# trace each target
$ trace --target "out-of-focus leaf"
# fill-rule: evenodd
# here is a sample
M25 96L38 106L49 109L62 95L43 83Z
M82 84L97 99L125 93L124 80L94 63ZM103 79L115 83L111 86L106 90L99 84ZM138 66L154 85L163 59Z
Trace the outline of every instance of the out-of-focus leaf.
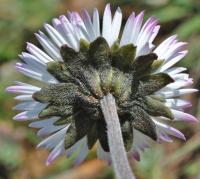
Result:
M194 4L194 0L171 0L171 4L177 5L186 6L189 8L190 7Z
M57 8L56 8L60 0L34 0L36 1L28 0L1 0L0 13L0 35L1 39L0 40L0 63L10 60L17 56L20 52L26 40L31 38L33 36L32 32L41 27L43 23L48 21L56 14Z
M159 9L157 9L153 11L148 15L153 15L157 17L158 18L160 22L165 23L170 21L179 19L188 15L188 9L180 6L174 6L168 5L170 6L163 7Z
M56 7L58 4L60 0L39 0L35 1L29 0L19 0L21 1L17 1L19 8L21 11L20 17L21 21L24 21L24 24L26 27L34 29L39 27L42 24L47 21L55 15L56 11Z
M106 3L112 3L112 6L119 6L129 4L133 2L132 0L106 0Z
M199 68L200 66L200 57L199 53L200 45L200 38L196 37L192 38L188 48L189 52L185 59L181 61L181 65L182 65L188 68L194 68L192 67Z
M172 164L173 163L177 161L182 159L190 153L196 149L200 147L199 139L199 135L197 135L191 139L182 147L174 152L175 153L171 155L164 161L163 162L163 166Z
M11 168L13 168L19 165L21 161L20 154L20 150L19 146L15 142L10 139L8 139L8 137L1 135L0 136L0 162L10 167Z
M163 156L163 152L164 152L162 148L158 146L152 149L148 149L143 153L141 153L141 161L136 163L137 165L138 174L145 178L149 178L160 179L162 174L162 165L160 165L162 156Z
M198 174L200 170L200 161L199 160L194 162L189 162L183 169L183 174L190 176L192 176Z
M195 16L190 18L186 21L181 24L176 30L175 28L175 33L176 33L183 39L190 37L190 36L196 34L194 33L200 32L200 14L199 14Z
M102 161L98 160L94 160L86 162L85 163L78 167L64 172L57 174L59 175L52 176L48 176L46 179L82 179L114 179L114 176L111 168L106 167L106 163ZM42 178L44 179L46 178Z
M154 6L158 6L165 5L170 1L168 0L150 0L152 1L146 0L142 0L139 2L142 2L144 4Z
M1 20L0 23L0 34L1 38L0 43L0 64L2 60L6 60L10 59L15 58L22 47L23 38L22 35L22 30L16 23L9 20Z
M27 139L32 143L35 145L39 142L39 138L38 137L34 131L30 129L27 129L26 132L26 139Z

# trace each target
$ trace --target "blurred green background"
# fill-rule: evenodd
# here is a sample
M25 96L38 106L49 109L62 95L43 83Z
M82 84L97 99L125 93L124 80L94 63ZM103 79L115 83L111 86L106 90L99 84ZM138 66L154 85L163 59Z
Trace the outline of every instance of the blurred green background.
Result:
M14 65L18 58L18 54L25 49L27 41L37 44L34 33L41 29L44 22L50 22L52 18L64 14L69 10L81 11L81 9L86 8L91 12L95 6L100 10L101 17L106 3L111 2L113 10L120 6L123 12L123 25L128 16L134 9L138 14L142 9L146 11L146 18L153 15L158 18L162 26L157 39L156 44L172 34L177 33L181 40L189 42L189 54L179 65L187 67L190 74L194 79L193 87L200 89L200 0L113 0L109 1L97 0L0 0L0 179L63 179L110 179L114 178L111 169L102 161L95 160L95 152L92 151L85 162L80 167L74 167L72 164L74 156L67 160L63 157L61 157L49 167L45 167L45 162L48 152L44 150L35 150L35 146L39 141L33 129L28 128L26 123L13 122L12 118L15 114L12 110L15 102L12 95L5 92L5 88L12 84L13 80L30 80L15 72ZM175 126L185 133L187 140L186 142L174 139L174 143L159 144L148 150L142 156L141 162L132 162L133 169L138 179L200 179L200 124L187 124L180 122ZM199 93L184 97L192 101L193 107L187 111L198 117L200 116Z

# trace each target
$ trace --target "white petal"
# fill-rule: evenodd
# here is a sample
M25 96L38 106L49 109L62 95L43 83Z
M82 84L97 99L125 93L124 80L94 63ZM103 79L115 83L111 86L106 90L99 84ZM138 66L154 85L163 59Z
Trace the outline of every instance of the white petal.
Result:
M176 109L183 109L189 107L193 106L192 105L191 102L190 102L186 100L180 99L166 99L165 105L171 108Z
M75 34L78 41L80 41L80 39L83 39L89 41L90 37L90 33L89 35L83 21L80 16L77 12L71 12L73 13L68 13L68 15L72 24L74 28L74 34ZM79 45L79 43L77 44ZM77 47L79 48L79 46Z
M91 42L94 41L95 37L95 32L94 31L92 22L90 17L87 11L85 9L83 12L83 20L88 33L89 35L90 33L89 37Z
M133 12L129 17L125 25L121 39L120 44L120 46L123 46L130 43L131 42L131 38L130 38L132 35L135 19L135 13Z
M149 42L152 43L157 35L159 31L160 27L160 25L159 25L155 26L155 28L153 30L151 37L150 36Z
M46 145L46 148L53 148L57 145L58 145L60 141L64 140L65 138L66 133L70 125L70 124L68 125L61 130L50 136L44 140L40 143L38 144L37 148L41 147L45 147Z
M82 146L81 147L80 151L74 163L77 165L79 165L84 159L85 161L85 159L87 156L89 152L89 151L88 147L87 142L84 142ZM85 136L84 139L85 140L87 141L87 139Z
M135 17L133 30L132 31L132 36L129 38L131 38L131 42L135 45L136 45L137 40L142 24L144 15L144 11L143 11Z
M73 33L75 33L74 31L74 27L72 25L65 16L60 16L61 25L63 29L64 33L64 36L69 46L76 50L78 50L78 46L79 47L77 39L74 37L77 36Z
M164 72L170 75L174 75L182 72L188 70L186 68L182 67L173 67L169 69Z
M55 29L51 26L49 24L45 24L44 27L49 35L56 44L59 48L60 47L65 44L67 44L65 40L56 30L57 29Z
M194 83L193 82L192 78L187 79L189 80L177 80L173 83L171 83L164 88L174 89L177 89L190 86Z
M173 43L175 40L176 42L177 35L174 35L168 38L159 45L154 51L154 53L156 53L160 59L164 59L164 56L163 56L167 51L169 49L169 45Z
M97 9L95 7L93 14L93 27L95 34L95 36L96 38L100 36L100 26L99 17L99 13Z
M39 112L43 109L43 105L42 107L39 106L34 109L30 111L25 111L20 113L13 117L15 118L12 119L19 121L23 121L37 119L38 117Z
M14 98L15 100L24 101L33 101L32 95L19 95Z
M195 89L179 89L177 90L163 91L156 92L157 95L158 93L158 95L163 97L166 98L178 97L179 96L192 93L199 91Z
M149 42L149 40L153 34L153 31L157 23L157 20L153 17L151 18L149 18L144 25L141 30L139 34L137 39L136 44L139 49L148 42Z
M24 110L28 111L33 109L37 106L39 106L43 107L41 106L45 107L48 105L46 104L45 104L33 101L27 101L29 102L25 102L17 104L13 109L16 110Z
M59 118L60 117L53 117L53 118L37 121L35 121L29 124L29 127L36 128L42 128L46 126L50 126L54 124Z
M167 133L181 139L185 140L185 138L184 134L183 134L178 130L168 125L157 121L158 120L153 119L153 120L155 123L158 131L166 132Z
M103 16L103 24L102 31L102 35L107 41L110 46L111 46L111 36L110 38L111 34L112 22L112 17L111 13L110 4L107 4L105 8L105 10Z
M77 142L69 148L67 149L67 153L66 151L68 157L69 157L80 148L82 147L80 146L82 146L86 143L86 139L84 138L83 138Z
M172 75L171 76L175 81L180 80L185 80L185 81L189 80L189 74L185 73L180 73Z
M33 86L11 86L6 89L8 92L15 93L29 94L33 94L35 92L40 90L40 88Z
M161 66L161 68L156 71L163 72L171 67L178 62L183 58L185 57L188 52L189 51L183 51L178 53L177 52L177 56L171 59L167 62Z
M64 145L64 141L60 141L59 143L52 151L49 155L47 159L46 164L47 166L51 164L53 160L55 160L58 156L63 154L65 151Z
M42 69L46 68L46 63L45 63L33 55L30 54L25 52L22 52L22 55L19 56L24 62L30 66L37 67Z
M27 43L27 50L33 55L44 63L49 63L47 62L53 61L49 56L37 47L34 45L30 43Z
M184 50L185 50L186 46L187 48L187 43L183 42L178 42L174 44L169 47L168 51L164 54L163 55L165 60L166 58L166 61L168 61L173 58L174 54L176 57L177 53L178 53Z
M40 34L36 34L35 33L36 37L42 46L45 50L55 61L60 60L58 61L62 61L62 57L61 57L59 49L55 46L45 34L41 32L38 33Z
M51 125L49 126L45 126L45 127L40 129L37 133L38 136L42 137L50 135L55 132L58 132L56 131L60 130L65 127L65 125L61 125L55 126L56 125Z
M115 13L114 16L112 23L112 28L111 26L112 30L111 28L111 34L110 34L112 38L111 39L110 44L112 45L118 38L120 32L122 20L122 13L120 8L118 6L118 8Z
M24 74L25 75L40 81L42 81L46 83L57 83L57 80L46 71L38 71L38 70L34 68L35 69L31 69L25 64L17 63L16 66L17 71L18 71Z
M198 122L197 118L196 118L193 116L187 113L185 113L181 111L173 109L171 109L172 112L175 118L174 120L179 121L195 122Z
M59 18L61 22L63 29L64 31L65 29L65 33L69 34L67 33L73 33L74 31L74 27L73 26L69 21L66 16L62 15L59 17Z
M53 26L62 37L64 37L65 33L62 27L61 22L58 18L53 18L52 22Z
M141 149L143 150L145 146L146 149L148 145L149 146L151 143L152 145L152 140L147 136L143 134L139 131L135 129L133 129L134 140L133 143L132 150L136 151L134 150L140 151Z

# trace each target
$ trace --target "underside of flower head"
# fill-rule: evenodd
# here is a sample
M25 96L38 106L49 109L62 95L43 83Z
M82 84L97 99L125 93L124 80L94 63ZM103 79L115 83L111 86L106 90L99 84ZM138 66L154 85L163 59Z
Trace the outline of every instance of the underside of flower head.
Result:
M104 37L99 37L89 45L87 42L81 41L79 53L64 44L61 48L61 54L64 62L49 62L47 65L47 71L55 77L60 83L47 85L37 92L33 94L33 98L40 103L49 103L39 114L39 118L44 118L57 116L62 117L54 123L55 125L70 124L69 128L66 135L65 144L66 149L70 147L83 137L87 135L88 147L90 150L99 139L101 145L106 152L109 152L106 124L101 111L99 102L102 97L110 93L116 98L117 104L117 109L120 120L125 145L128 152L133 144L133 127L154 140L157 140L156 127L150 116L163 116L173 120L174 117L169 108L164 103L166 99L152 95L157 91L175 81L168 75L164 73L151 74L162 64L162 60L157 60L157 55L153 53L135 58L136 48L131 43L121 47L116 43L110 48Z
M187 53L186 49L186 43L178 42L177 36L171 36L155 48L153 41L157 34L160 27L155 17L151 17L143 24L143 12L137 15L133 12L128 19L120 38L119 35L121 27L122 15L121 10L118 8L112 20L110 6L107 5L103 16L102 33L100 30L100 23L98 11L95 9L92 20L86 10L82 12L82 18L77 12L70 12L67 17L63 16L53 19L53 28L50 24L45 24L45 28L48 33L39 32L36 36L45 51L43 51L28 42L27 47L28 53L24 52L20 56L22 63L16 63L16 69L27 76L31 77L44 83L41 87L36 87L25 83L17 82L17 86L12 86L7 89L10 92L19 93L16 99L24 102L18 104L15 109L24 111L13 118L20 121L29 120L34 120L30 123L30 127L39 128L38 135L43 137L50 136L43 141L39 145L53 150L47 159L48 164L58 156L66 152L69 155L80 147L80 152L76 162L79 163L86 157L89 150L98 142L97 154L100 159L109 159L109 149L106 123L103 116L100 105L100 100L108 94L112 94L115 98L117 110L120 122L122 134L126 151L139 160L139 151L143 151L151 143L148 141L164 141L171 142L172 140L169 135L184 139L184 135L179 131L168 124L172 121L196 121L196 118L189 114L183 112L184 109L191 106L190 102L178 98L179 96L190 93L197 91L187 87L192 84L192 80L184 71L187 69L179 67L171 67L176 63L182 59Z

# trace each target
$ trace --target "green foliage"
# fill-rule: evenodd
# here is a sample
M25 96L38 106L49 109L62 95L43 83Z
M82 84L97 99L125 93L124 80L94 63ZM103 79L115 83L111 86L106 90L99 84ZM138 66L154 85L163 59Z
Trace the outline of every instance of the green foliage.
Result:
M187 14L188 16L188 9L185 8L180 6L174 6L170 5L165 7L166 6L159 8L161 9L156 9L156 10L151 12L151 16L153 14L154 16L158 18L158 19L161 23L165 23L175 20L185 17L186 17Z
M20 152L20 148L17 144L17 143L7 137L3 136L5 135L0 135L0 163L3 163L11 168L17 167L20 163L21 161Z
M56 11L56 6L59 2L59 0L34 0L36 1L28 0L2 0L0 8L0 45L0 63L2 63L13 58L16 58L18 54L24 46L28 38L33 37L33 32L37 29L39 29L44 22L50 20L51 17L55 15Z
M140 162L136 163L137 168L139 176L144 177L142 178L147 178L158 179L163 178L162 172L163 172L161 163L164 152L162 148L158 146L156 146L156 150L154 149L149 149L142 153L141 160Z
M200 37L198 36L196 37L195 35L193 38L192 36L191 42L189 44L188 48L189 52L185 59L181 62L181 64L189 68L194 68L198 69L200 66L200 57L199 53L200 45Z
M175 30L174 32L178 34L182 39L186 39L190 37L191 36L197 35L200 31L200 13L190 18L187 19L189 20L187 20L179 26Z

